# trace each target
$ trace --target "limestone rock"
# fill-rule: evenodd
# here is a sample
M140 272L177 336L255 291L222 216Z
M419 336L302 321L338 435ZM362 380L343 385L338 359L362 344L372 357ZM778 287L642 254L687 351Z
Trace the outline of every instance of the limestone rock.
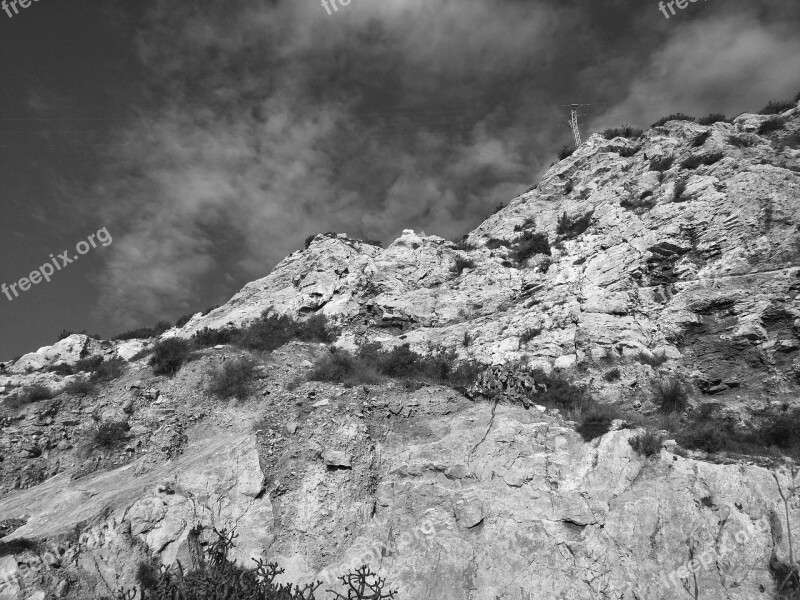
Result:
M345 452L328 449L326 449L322 455L323 460L326 466L331 467L352 468L351 459Z

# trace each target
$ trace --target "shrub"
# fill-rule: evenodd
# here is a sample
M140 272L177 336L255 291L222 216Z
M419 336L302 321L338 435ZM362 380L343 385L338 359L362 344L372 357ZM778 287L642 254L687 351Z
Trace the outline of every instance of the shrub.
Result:
M660 433L648 428L642 433L631 438L628 442L636 452L646 457L650 457L659 453L663 442L663 437Z
M688 393L684 384L676 377L668 377L656 380L652 386L653 400L662 412L668 413L683 412L686 408L688 404Z
M708 126L720 122L730 123L732 120L722 114L716 113L712 113L697 120L697 123L701 125Z
M73 374L76 372L72 366L65 363L54 365L47 368L47 371L54 373L61 376L68 376Z
M150 360L150 364L155 375L163 375L174 376L180 369L189 356L191 348L191 344L187 341L179 338L170 338L161 341L156 344L153 350L153 354Z
M494 250L503 247L511 247L511 242L497 238L491 238L486 242L485 247L490 250Z
M337 383L343 383L347 388L357 385L378 384L382 379L374 366L364 359L354 356L347 352L340 351L330 353L317 360L308 376L309 381L319 381Z
M620 369L617 366L605 372L603 376L606 382L611 382L616 381L620 379L621 375Z
M758 135L763 135L779 130L783 128L785 124L785 120L781 117L772 117L762 122L757 131Z
M643 136L644 133L642 129L635 128L627 124L619 128L610 128L603 131L603 135L607 140L611 140L617 137L622 137L630 139L637 139Z
M462 239L455 243L454 247L456 250L467 251L471 251L477 249L476 245L467 241L467 234Z
M249 356L226 361L221 368L213 369L210 375L210 381L207 389L209 393L223 399L235 397L241 400L247 397L252 392L252 382L255 372L255 363Z
M77 379L67 383L64 389L64 393L75 395L84 395L93 393L96 389L93 383L88 379Z
M470 269L475 268L476 264L473 260L469 259L459 256L457 256L452 270L457 275L461 275L464 269Z
M665 351L653 352L642 350L634 357L637 361L655 368L659 367L665 363L668 359Z
M674 156L659 156L651 159L650 164L650 170L662 173L670 169L674 163Z
M514 257L517 263L521 263L536 254L552 255L548 239L547 234L543 232L526 232L516 240L514 250Z
M788 414L783 414L771 418L759 429L759 436L762 444L766 446L776 446L783 449L791 449L800 446L800 412L796 411Z
M781 413L768 417L759 427L744 431L736 431L729 420L713 419L709 414L701 415L679 434L678 439L683 446L692 449L697 449L712 453L726 451L744 454L775 456L783 452L795 457L800 445L800 410L789 413Z
M305 249L308 249L315 238L318 234L312 234L308 236L307 236L304 241L304 245Z
M203 311L201 316L205 316L207 315L218 308L222 305L214 305L210 307L209 307Z
M593 216L593 211L590 211L580 217L575 219L571 219L566 212L562 213L558 220L557 227L557 233L564 236L566 239L576 237L586 231L591 223L591 220Z
M74 372L85 372L92 373L97 370L100 365L103 361L103 356L94 356L92 357L84 358L80 359L75 363L74 368Z
M419 374L423 369L423 358L411 350L409 344L404 344L387 351L378 351L376 345L368 345L363 347L359 353L362 358L367 358L371 356L375 362L377 369L381 374L394 378L412 377Z
M53 398L55 394L48 388L41 385L31 385L19 391L14 395L7 398L4 405L13 410L17 410L23 406L44 400Z
M286 315L275 315L265 311L259 319L235 335L234 343L239 346L251 350L270 352L294 339L309 341L326 342L330 341L331 334L327 332L327 319L322 315L315 315L302 324L294 321Z
M135 339L149 339L152 335L152 328L140 328L121 333L111 338L114 341L125 341Z
M620 413L616 407L608 405L598 405L590 408L581 416L581 420L576 430L583 438L587 442L603 435L609 431L612 423L616 419L620 418Z
M493 215L496 214L505 208L505 203L501 201L496 205L491 214Z
M383 248L383 244L381 240L373 239L367 239L361 241L365 244Z
M682 161L681 166L686 169L692 170L697 168L698 166L703 165L709 166L724 158L724 152L714 152L704 155L693 155Z
M213 330L206 327L194 333L192 340L199 347L210 347L220 345L230 344L238 331L237 329L228 328Z
M123 341L135 339L148 339L159 336L168 330L172 327L171 323L167 321L161 321L151 328L142 328L136 329L119 334L111 339L114 341Z
M639 210L645 211L650 209L657 203L653 197L653 191L647 190L640 194L638 200L629 197L624 199L620 204L621 207L628 210L638 211Z
M559 162L569 157L575 152L576 148L572 146L565 146L558 152L558 156Z
M650 126L654 128L662 126L668 122L674 120L683 121L694 122L697 118L680 113L676 113L659 119Z
M54 396L53 392L45 386L41 385L33 385L23 389L23 403L28 404L53 398Z
M0 541L0 558L20 554L26 551L34 552L38 554L41 550L41 545L38 541L22 537L24 538L18 538L8 541Z
M795 108L796 102L786 101L771 101L758 113L761 115L769 115L780 114L789 110Z
M182 316L175 322L175 326L176 328L180 328L187 324L192 318L193 318L194 314L187 314Z
M151 561L142 560L138 562L135 578L140 587L145 591L155 590L159 582L159 571L155 564Z
M727 139L728 143L736 147L741 148L748 148L758 143L758 140L752 136L748 135L730 135Z
M93 370L91 377L92 381L105 382L116 379L122 375L124 368L125 361L119 358L113 358L102 362Z
M142 590L121 590L114 596L121 598L138 598L142 600L188 599L221 600L315 600L315 592L322 582L307 584L303 586L279 583L278 579L285 572L275 563L266 564L260 559L255 559L255 568L251 570L240 566L227 558L234 545L235 533L214 529L217 539L205 547L205 556L199 556L194 570L185 571L181 565L170 568L162 566L156 571L153 565L142 561L137 568L136 578ZM337 600L395 600L397 591L386 589L386 581L371 571L366 564L339 578L347 590L346 596L333 591ZM192 530L189 535L197 537L201 531L199 527Z
M691 147L696 148L703 146L710 136L712 132L706 131L699 134L693 139L691 143Z
M536 221L534 217L527 217L522 223L514 226L514 231L518 232L530 229L536 229Z
M294 339L327 343L331 341L336 333L329 325L326 317L321 314L314 315L302 322L298 322L285 315L272 314L268 308L262 313L261 317L244 328L229 327L217 330L205 328L195 333L193 337L194 344L199 347L207 347L225 344L233 344L252 351L271 351L285 344Z
M316 363L308 376L308 380L344 383L347 386L378 383L385 377L404 380L420 380L430 383L445 385L457 390L462 391L472 384L483 367L474 361L456 362L456 353L442 350L423 356L413 352L407 343L384 352L377 344L366 344L360 348L356 355L341 350L321 357Z
M108 449L115 448L127 442L128 432L130 428L128 424L124 422L107 422L99 425L94 432L92 437L95 444L101 447Z
M549 375L538 369L531 373L536 382L544 385L546 389L538 394L535 399L537 403L562 410L579 410L589 407L592 402L591 398L585 390L571 381L561 371L554 371Z
M84 330L80 332L76 332L69 330L63 330L59 333L58 337L58 341L65 339L70 336L76 334L85 335L92 339L99 340L103 338L98 334L88 334L87 330Z
M296 338L303 341L325 343L330 343L335 337L336 333L331 327L326 316L320 313L311 316L303 322L299 323L296 334Z
M165 332L172 328L172 325L169 321L163 320L155 324L152 329L153 333L153 337L159 336Z
M691 449L696 449L711 453L715 453L731 446L731 438L729 430L718 423L705 423L701 424L694 424L678 435L678 441L685 447Z
M539 335L542 331L542 327L532 327L525 330L520 337L520 345L527 343Z
M621 148L618 152L620 156L624 158L628 158L633 156L642 148L639 144L634 146L628 146Z

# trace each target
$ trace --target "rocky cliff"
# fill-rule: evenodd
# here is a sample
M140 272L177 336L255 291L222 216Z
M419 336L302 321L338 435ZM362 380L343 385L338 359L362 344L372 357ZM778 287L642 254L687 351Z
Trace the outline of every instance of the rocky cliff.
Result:
M800 506L790 465L781 460L685 452L669 440L649 459L634 451L628 440L639 432L617 421L611 431L587 444L558 410L475 401L443 386L428 385L414 391L390 383L352 388L304 380L311 364L329 351L324 345L295 342L259 359L256 393L241 401L221 402L204 391L210 369L245 352L228 345L203 350L172 378L155 377L143 356L153 341L105 342L76 335L5 365L0 380L0 598L109 596L118 586L132 587L137 562L154 553L162 562L189 564L195 526L237 528L237 561L265 555L285 567L288 581L333 580L352 564L368 563L399 590L399 598L474 600L591 599L772 598L793 558L790 533L800 531ZM419 354L446 347L463 360L568 373L602 403L616 403L646 415L654 411L647 382L668 373L684 379L692 391L687 416L713 404L741 427L769 407L795 407L800 373L800 107L784 113L777 129L762 125L775 116L741 115L730 123L670 121L639 136L608 138L595 134L571 155L550 168L538 185L508 204L458 243L406 231L386 249L335 234L319 235L264 277L247 285L226 304L163 335L187 338L202 329L246 325L267 309L299 319L324 313L341 331L334 345L349 350L374 341L388 348L408 343ZM125 360L124 373L95 392L75 393L76 375L61 375L51 367L94 356ZM89 433L105 422L130 425L128 443L111 451L86 442ZM56 396L25 404L15 401L21 388L42 384ZM612 363L620 370L618 379L603 377Z

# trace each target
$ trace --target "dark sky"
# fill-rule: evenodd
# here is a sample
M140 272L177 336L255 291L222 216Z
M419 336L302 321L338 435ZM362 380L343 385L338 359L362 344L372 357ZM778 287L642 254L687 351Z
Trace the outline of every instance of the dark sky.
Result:
M627 122L644 127L665 114L757 111L770 99L792 99L800 89L800 4L795 0L710 0L694 3L667 20L653 0L353 0L330 15L318 0L38 0L12 18L0 11L0 283L13 284L43 264L105 226L114 242L95 248L12 301L0 294L0 360L52 343L62 329L112 334L223 303L247 281L261 277L312 233L330 230L390 242L406 227L455 239L479 223L501 200L506 202L535 183L571 135L560 119L563 103L590 103L583 134Z

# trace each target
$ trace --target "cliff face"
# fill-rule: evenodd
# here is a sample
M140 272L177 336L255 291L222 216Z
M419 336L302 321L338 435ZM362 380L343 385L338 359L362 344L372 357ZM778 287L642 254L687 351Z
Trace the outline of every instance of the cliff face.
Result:
M306 251L290 255L269 276L248 285L226 305L191 321L180 334L251 320L267 307L296 316L319 310L348 327L343 340L377 339L391 345L406 341L421 352L432 345L461 348L460 353L488 363L503 363L523 358L533 366L568 366L607 356L631 355L644 349L664 350L707 391L722 393L765 390L776 393L792 389L800 372L793 361L799 327L800 257L800 152L780 141L797 135L800 122L795 108L785 129L772 139L752 134L768 116L741 115L731 124L700 125L676 120L650 131L641 140L591 138L570 157L551 168L538 186L483 222L460 246L436 237L419 236L408 230L385 250L343 237L318 236ZM534 230L548 235L552 255L536 254L520 267L512 255L515 240ZM474 262L457 276L453 271L458 259ZM520 337L532 328L541 332L522 345ZM468 348L461 344L467 331L472 339ZM710 162L693 168L692 159Z
M44 589L78 599L132 584L136 562L153 551L164 561L190 564L193 526L237 526L237 560L265 555L287 567L287 580L332 579L353 564L368 563L400 591L400 598L466 599L599 598L664 600L685 597L742 599L769 598L776 588L776 565L789 562L791 532L800 531L800 502L790 491L791 471L756 460L715 459L677 451L670 441L648 460L627 443L636 430L618 428L587 444L556 410L474 402L444 387L428 386L413 392L389 384L354 388L299 381L325 347L293 342L260 361L257 393L242 402L221 403L204 392L209 369L243 352L228 346L205 350L171 379L155 377L144 359L135 358L146 342L110 343L75 336L27 356L1 371L0 541L42 540L39 556L25 549L0 557L0 597L18 598ZM766 117L747 115L709 126L675 120L636 139L592 137L571 156L552 167L538 185L486 220L460 244L407 231L386 250L345 237L320 235L218 309L164 335L187 337L200 329L247 323L267 308L298 318L320 311L343 329L336 345L347 349L369 340L392 346L407 343L420 352L443 346L481 362L567 370L601 401L623 401L644 411L652 408L645 390L654 369L634 359L641 352L664 352L663 370L691 382L693 411L707 403L721 405L739 423L770 403L795 403L800 375L800 156L800 109L792 110L783 128L768 135L756 134ZM50 364L75 362L80 356L119 356L128 361L125 374L92 395L62 394L50 400L12 409L14 389L37 382L59 391L72 379L45 371ZM108 452L80 442L98 423L122 421L131 426L128 446ZM620 367L620 379L609 383L602 375L611 360ZM538 252L523 260L525 240L538 240Z

